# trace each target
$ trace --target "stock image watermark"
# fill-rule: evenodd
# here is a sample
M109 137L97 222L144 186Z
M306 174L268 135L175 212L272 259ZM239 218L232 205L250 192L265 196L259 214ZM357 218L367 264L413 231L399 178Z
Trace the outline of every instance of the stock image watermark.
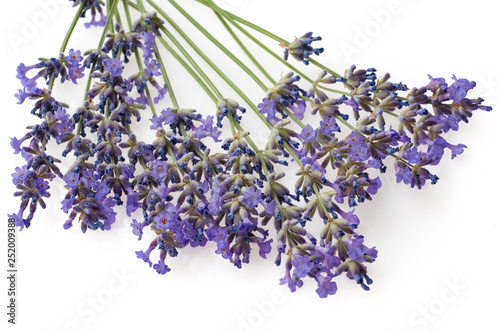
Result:
M31 40L32 40L41 34L41 29L45 28L58 14L62 6L71 6L70 2L66 0L41 0L36 2L38 6L34 12L22 16L17 20L17 24L12 26L12 31L7 31L6 36L13 51L17 53L24 46L29 45Z
M86 331L86 327L92 323L113 301L118 295L124 291L131 281L135 279L135 277L129 274L123 268L120 272L114 269L111 272L112 276L107 283L106 286L95 292L90 296L88 296L77 305L75 309L76 317L66 323L63 329L64 332L81 332Z
M451 281L447 279L443 281L445 287L441 289L439 295L432 299L427 303L419 306L409 317L409 324L413 327L417 328L417 332L423 332L428 330L432 323L437 321L439 316L445 313L450 305L457 301L458 297L468 288L456 279L456 278Z
M500 89L500 81L499 77L496 77L491 73L486 76L482 75L474 79L476 83L475 88L471 91L476 97L480 97L484 99L488 99L496 95Z
M7 294L8 298L7 309L7 321L12 324L16 324L17 310L17 294L18 290L17 285L17 277L16 254L16 239L15 218L8 218L7 243L7 273L8 287Z
M276 311L276 307L286 302L286 297L284 293L280 290L275 289L270 294L269 298L258 301L252 301L255 309L249 313L246 317L238 317L238 324L236 328L236 332L252 332L256 329L262 326L269 317Z
M380 35L382 31L388 27L393 20L394 16L401 14L404 10L405 2L410 2L414 0L403 1L399 0L391 0L387 2L386 7L378 10L372 10L370 13L370 18L360 26L354 27L354 35L350 42L342 41L339 46L346 60L352 61L352 56L355 55L361 54L363 49L367 47L371 44L373 39Z

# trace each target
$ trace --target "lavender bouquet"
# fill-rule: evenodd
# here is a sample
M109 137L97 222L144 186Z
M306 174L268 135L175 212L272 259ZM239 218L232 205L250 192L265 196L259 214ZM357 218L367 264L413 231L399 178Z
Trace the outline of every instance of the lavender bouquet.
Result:
M239 268L250 261L252 249L265 259L275 250L274 262L285 270L280 283L287 285L293 293L308 276L317 283L317 293L322 298L337 292L335 278L343 274L367 291L372 283L366 265L375 261L378 251L356 231L360 221L353 209L373 197L382 185L379 173L394 172L397 181L418 188L439 182L433 170L447 153L453 158L464 152L466 145L447 142L445 133L456 130L478 110L490 111L481 98L468 97L476 82L453 76L450 80L429 76L428 85L412 88L402 82L391 82L390 73L381 74L374 68L360 69L353 65L340 74L315 60L324 52L320 37L308 32L290 41L220 8L211 0L196 0L200 5L208 8L238 48L231 49L174 0L158 5L154 0L126 0L88 1L72 0L76 13L57 55L17 66L17 75L22 85L16 95L19 104L28 104L37 120L24 135L11 138L11 146L25 161L12 175L21 207L10 216L21 230L30 226L38 209L47 207L51 184L63 186L67 192L60 206L68 216L62 225L66 230L78 225L83 232L110 230L115 223L129 222L116 219L118 208L126 209L134 236L153 239L135 254L159 274L169 272L167 256L175 258L183 247L204 247L210 240L216 244L216 252ZM178 101L174 92L192 87L174 86L169 79L169 64L162 60L166 53L178 62L213 102L200 112ZM86 28L102 29L101 38L91 50L67 49L74 29L83 20ZM233 77L219 68L203 47L208 44L218 48L219 56L235 63L246 76ZM254 135L245 128L246 111L252 112L268 130L267 141L259 146ZM73 85L83 93L81 105L67 105L57 93L58 84ZM252 49L257 49L275 59L284 72L279 78L272 76ZM239 87L248 80L262 88L262 96L254 101ZM169 14L174 11L203 36L204 40L194 40L180 23ZM62 156L71 163L62 170L60 156L50 151L53 142L64 147ZM146 126L155 133L152 140L140 137L141 126ZM316 76L311 78L301 70L306 66L315 68ZM241 51L246 57L235 56Z

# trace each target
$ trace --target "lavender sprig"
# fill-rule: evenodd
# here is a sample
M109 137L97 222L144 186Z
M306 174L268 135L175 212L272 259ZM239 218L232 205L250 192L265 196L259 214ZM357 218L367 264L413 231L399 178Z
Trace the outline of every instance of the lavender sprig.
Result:
M312 44L323 39L309 32L289 42L216 6L212 0L197 0L212 9L224 27L269 83L265 82L224 44L213 35L174 0L168 2L264 91L261 101L256 103L226 74L168 13L151 0L147 0L158 12L147 12L142 1L109 1L107 16L103 12L103 1L73 1L79 8L57 57L39 59L38 64L17 66L17 77L23 86L16 95L21 105L28 99L35 101L32 113L41 120L20 138L11 138L12 148L26 160L12 175L21 203L18 213L11 215L19 228L29 227L38 206L45 208L51 181L61 177L67 192L62 202L62 210L68 214L65 230L79 222L82 230L109 230L117 221L117 209L123 206L129 218L139 210L142 216L131 219L132 232L141 240L146 234L150 241L146 249L135 252L137 256L160 274L170 272L167 257L176 257L184 247L204 247L209 240L216 244L216 252L240 269L253 258L252 249L266 260L274 246L278 253L274 261L285 269L281 282L294 291L309 278L316 282L318 295L323 298L337 293L336 277L344 274L368 291L373 280L368 276L367 264L374 262L378 254L357 231L360 221L353 208L375 197L383 184L378 174L386 171L393 159L396 180L420 189L427 183L436 184L439 178L433 172L448 149L452 159L464 152L465 144L452 144L446 140L446 132L458 130L461 122L467 123L476 110L491 110L481 99L468 97L476 82L453 76L451 82L430 76L427 86L410 88L406 84L390 82L390 74L378 75L376 68L360 69L353 65L341 75L315 60L325 50ZM213 111L207 115L179 106L160 54L160 46L170 53L195 80L214 103ZM83 52L76 50L64 51L77 20L90 11L92 18L85 26L105 26L98 48ZM274 80L233 30L231 25L291 71ZM84 101L70 114L71 107L53 97L54 84L70 81L77 86L88 72ZM246 125L247 109L255 114L270 131L264 148L258 147ZM47 153L50 139L65 146L63 157L73 156L74 162L63 174L56 164L60 161ZM188 45L241 100L237 101L217 86L183 43ZM283 60L244 28L249 27L277 41L284 49ZM144 117L149 118L148 127L156 133L152 141L140 140L134 127ZM318 78L312 79L288 62L289 57L318 69ZM123 28L117 5L122 2L129 31ZM313 235L310 224L323 222L322 231ZM292 189L284 182L295 173L296 180ZM232 134L223 138L220 129L228 125ZM160 102L173 104L157 113L156 108ZM276 233L275 239L270 233L270 221ZM130 11L136 9L138 16L134 21Z

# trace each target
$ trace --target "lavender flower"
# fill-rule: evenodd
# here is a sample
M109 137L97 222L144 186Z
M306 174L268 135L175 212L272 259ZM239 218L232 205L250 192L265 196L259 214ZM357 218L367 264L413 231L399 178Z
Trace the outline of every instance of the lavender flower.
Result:
M14 153L25 159L11 176L21 205L10 217L20 229L30 226L38 207L45 208L55 177L61 177L66 193L60 207L68 216L62 227L68 230L78 223L81 230L109 230L119 221L118 212L123 204L133 236L150 241L135 255L162 276L170 271L169 260L181 254L185 247L205 247L209 240L214 243L215 252L237 268L242 268L257 254L265 260L275 249L274 262L285 271L279 282L295 292L307 282L315 282L317 296L325 298L337 292L336 278L343 274L367 291L373 282L366 267L377 259L378 252L358 230L360 221L353 208L375 197L382 185L380 174L393 162L396 180L420 189L427 183L436 184L440 178L433 171L448 153L453 159L465 152L466 145L448 141L447 132L457 130L478 110L491 111L482 98L471 98L469 94L476 86L476 82L454 76L450 82L429 75L430 82L424 86L410 88L402 82L392 82L390 73L381 74L374 68L362 69L352 65L341 75L312 59L325 51L312 44L322 39L309 32L289 43L271 33L265 33L283 46L285 62L289 56L319 69L315 80L289 71L275 82L259 63L259 70L274 84L269 88L222 43L195 24L200 31L243 69L266 93L254 104L241 88L245 85L230 80L209 58L208 53L158 8L159 13L145 13L140 2L135 5L124 3L129 32L118 23L111 27L104 14L102 1L71 0L79 9L76 20L90 12L91 20L84 26L107 26L99 45L85 52L73 49L30 65L18 64L16 75L21 84L15 95L20 105L32 101L31 111L39 120L9 141ZM161 45L166 47L215 103L214 109L207 108L200 112L188 107L180 107L174 93L178 88L168 63L160 60ZM73 108L55 98L56 80L78 84L88 71L89 75L83 103ZM185 41L241 99L241 103L223 95L232 93L218 87L182 46ZM247 132L246 107L255 113L268 137L264 149L257 140L261 132ZM50 143L64 144L62 156L70 159L70 166L61 172ZM159 15L184 37L181 42L167 32ZM152 133L149 137L136 126L144 116ZM115 4L106 13L116 22L123 21ZM191 22L197 21L172 0L172 5ZM216 10L222 20L233 21L235 17ZM188 86L188 96L199 98L195 89ZM172 104L161 110L155 108L160 101ZM170 43L182 52L182 57L171 50ZM71 33L62 43L65 50ZM131 59L137 60L137 67L130 66ZM269 234L271 226L275 231L275 238ZM295 186L287 186L294 176ZM141 12L130 11L130 5ZM160 33L167 34L167 42Z

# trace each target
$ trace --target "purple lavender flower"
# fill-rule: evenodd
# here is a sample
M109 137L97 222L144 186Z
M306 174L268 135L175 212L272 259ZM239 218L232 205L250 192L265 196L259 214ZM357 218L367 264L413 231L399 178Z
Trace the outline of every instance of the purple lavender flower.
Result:
M241 201L244 205L250 209L251 209L255 208L258 204L262 202L261 194L262 194L260 190L256 190L254 187L250 187L245 191L241 197Z
M291 54L293 58L297 60L302 62L307 65L309 64L309 57L314 54L317 55L321 54L325 50L322 48L314 48L311 46L311 42L323 40L320 36L314 37L312 36L312 32L308 32L299 38L297 38L288 46L283 44L280 46L284 47L284 58L285 62L288 58L288 55Z
M72 65L72 66L79 65L79 63L83 60L83 56L81 55L81 51L79 50L70 49L67 56L64 59Z
M410 184L413 178L413 176L410 169L406 167L400 167L399 164L397 164L396 169L396 179L397 183L400 183L402 180L404 184Z
M349 142L351 145L350 151L350 155L352 160L359 161L361 162L367 160L370 156L369 150L367 145L362 136L360 135L356 132L351 132L350 136L349 137Z
M102 10L98 13L100 14L100 18L101 19L97 20L97 15L94 13L92 13L91 21L87 22L84 23L84 27L88 29L93 26L100 27L104 27L106 23L107 19L107 16L103 14Z
M135 192L131 192L127 197L126 212L129 217L131 216L131 213L135 212L141 205L139 202L139 194Z
M214 141L215 142L220 142L219 136L221 135L221 130L220 132L215 124L214 126L214 117L212 116L208 116L205 120L201 118L197 120L203 124L197 127L193 127L194 130L191 136L200 140L206 137L211 137Z
M295 276L294 274L293 278L290 274L290 270L288 269L287 269L284 277L280 279L280 285L287 284L291 292L295 292L297 288L298 286L298 288L302 287L303 283L303 281Z
M367 248L363 245L364 239L361 235L360 237L352 239L348 245L348 254L350 258L356 261L362 261L363 259L363 255L367 252Z
M30 93L26 91L26 88L22 89L24 90L18 89L18 93L17 93L14 95L18 100L17 104L23 104L26 99L26 98L30 97Z
M152 264L149 257L150 253L150 252L148 249L146 252L140 251L136 251L137 258L138 258L149 264L150 268Z
M300 136L302 139L304 144L310 143L311 142L315 140L317 136L318 129L313 129L311 125L307 124L302 130L300 134Z
M117 59L113 58L108 58L110 59L106 59L103 61L104 65L104 70L108 71L112 76L113 77L117 77L121 75L123 71L123 62Z
M154 32L152 31L148 31L150 32L142 32L142 37L144 44L142 48L143 52L143 56L146 62L151 59L153 58L154 52L154 45L156 36Z
M81 17L85 17L87 11L90 11L92 17L90 22L84 23L85 28L89 28L91 26L104 26L105 24L106 16L103 15L103 11L101 6L103 3L99 1L89 0L69 0L74 2L73 7L79 6L83 6L83 10L81 16ZM96 15L98 12L101 16L101 19L98 21L96 21Z
M150 129L155 130L162 128L163 123L165 122L165 118L164 114L165 110L161 112L160 116L156 115L158 114L153 115L153 117L149 120L153 123L152 124L150 127Z
M156 60L153 59L148 62L145 62L145 72L149 77L160 76L161 74L159 71L160 67L161 69L161 64L156 61Z
M472 89L477 85L474 81L469 82L467 79L457 79L455 75L451 76L455 81L452 85L448 87L447 92L448 90L449 97L454 103L458 103L463 100L466 96L468 91Z
M295 255L295 259L292 260L292 264L295 268L293 273L297 278L301 278L306 277L309 272L313 267L314 263L310 261L310 257L307 255Z
M75 84L77 84L77 79L83 78L85 74L83 72L85 68L86 67L81 66L81 67L78 64L68 67L68 79L72 81Z
M304 114L306 110L306 102L303 100L297 100L295 104L291 105L288 106L288 107L292 112L299 120L303 120L304 118Z
M330 135L334 133L335 132L340 132L340 127L337 125L335 117L331 117L325 116L321 122L320 121L320 126L319 131L324 134L326 135Z
M158 264L153 265L153 267L157 272L158 274L162 275L170 271L171 269L165 264L164 260L160 259L158 263Z
M316 291L318 294L320 298L325 298L329 296L330 295L334 295L337 291L337 286L336 282L326 280L318 284L318 287Z
M271 244L273 241L271 238L270 240L264 241L260 241L258 242L259 250L259 254L262 258L266 259L267 258L266 255L270 253L272 249Z
M447 89L448 87L444 78L434 78L430 75L428 75L428 77L431 81L427 84L426 88L435 91L433 90L437 90L439 88L443 90Z
M157 96L153 98L153 102L156 104L160 102L165 96L167 92L167 87L164 83L164 86L162 87L155 81L153 81L153 85L156 89L158 93L158 95Z

